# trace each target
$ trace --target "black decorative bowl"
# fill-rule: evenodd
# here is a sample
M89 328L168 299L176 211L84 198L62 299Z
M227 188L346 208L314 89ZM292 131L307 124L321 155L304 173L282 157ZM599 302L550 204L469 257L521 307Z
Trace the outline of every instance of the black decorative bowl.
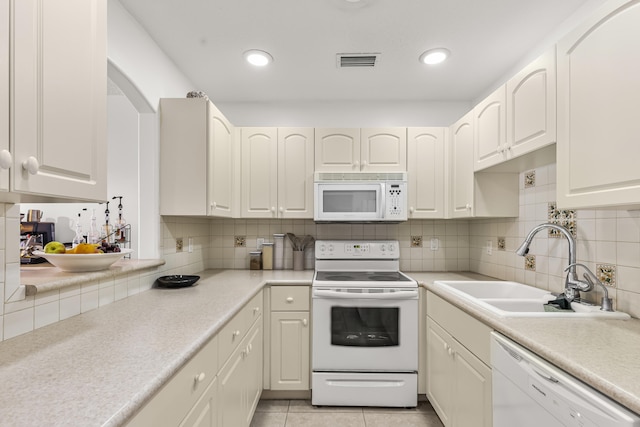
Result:
M170 275L168 276L164 276L157 278L157 286L165 288L179 288L192 286L194 284L199 280L200 276L194 275Z

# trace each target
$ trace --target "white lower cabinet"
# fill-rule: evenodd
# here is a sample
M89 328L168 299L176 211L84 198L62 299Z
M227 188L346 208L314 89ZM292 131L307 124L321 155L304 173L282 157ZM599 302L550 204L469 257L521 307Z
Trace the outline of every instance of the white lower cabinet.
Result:
M245 338L235 350L218 375L219 383L218 425L222 427L236 427L249 426L262 391L262 321L257 321Z
M310 389L310 329L309 286L272 286L271 291L271 325L269 346L270 350L270 390L301 390L306 391Z
M207 388L199 400L180 425L180 427L215 427L218 425L217 420L217 398L218 382L216 377Z
M491 370L486 363L489 363L489 328L433 294L428 293L427 302L427 364L427 396L431 404L443 423L445 427L492 427L492 385ZM478 354L471 352L476 350Z

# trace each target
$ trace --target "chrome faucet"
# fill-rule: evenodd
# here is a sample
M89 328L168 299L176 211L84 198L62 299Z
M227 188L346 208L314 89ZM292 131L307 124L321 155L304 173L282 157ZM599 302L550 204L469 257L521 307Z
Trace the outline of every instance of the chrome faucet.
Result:
M612 299L608 297L608 292L607 288L587 266L583 264L580 263L570 264L565 270L566 271L573 266L579 266L584 268L586 272L582 275L592 288L599 284L603 292L603 296L601 300L601 306L600 310L610 312L614 311L613 308Z
M550 223L543 223L533 228L529 233L520 247L516 250L516 254L520 256L524 256L528 253L530 244L537 233L543 229L550 228L562 233L567 239L569 246L569 265L565 271L568 271L565 281L565 289L564 293L565 297L568 301L579 300L579 291L588 291L593 287L590 283L578 279L576 272L576 243L574 237L566 228L556 224Z

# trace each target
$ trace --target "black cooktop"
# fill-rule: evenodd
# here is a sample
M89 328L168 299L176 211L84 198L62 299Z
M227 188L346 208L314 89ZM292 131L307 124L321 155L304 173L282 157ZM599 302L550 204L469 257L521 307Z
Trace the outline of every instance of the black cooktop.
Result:
M357 272L329 271L317 271L315 280L320 281L347 282L354 281L358 281L362 282L367 281L383 281L408 282L412 280L401 273L396 271L375 272L355 271Z

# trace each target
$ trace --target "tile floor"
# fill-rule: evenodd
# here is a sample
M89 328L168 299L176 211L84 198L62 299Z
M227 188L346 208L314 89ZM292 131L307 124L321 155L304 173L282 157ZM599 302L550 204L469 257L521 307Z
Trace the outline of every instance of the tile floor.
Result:
M406 409L387 408L333 407L313 407L309 400L261 400L257 408L250 427L387 427L391 426L406 427L444 427L429 402L419 402L418 408Z

